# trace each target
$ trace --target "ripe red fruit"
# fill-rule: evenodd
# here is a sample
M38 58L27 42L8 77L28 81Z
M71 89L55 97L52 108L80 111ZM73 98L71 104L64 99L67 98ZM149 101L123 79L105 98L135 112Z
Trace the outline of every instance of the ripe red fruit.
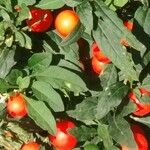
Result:
M137 107L136 110L132 113L137 116L142 116L146 115L150 113L150 104L146 103L141 103L133 92L132 90L128 95L129 99L131 99L136 105Z
M44 32L49 29L52 24L53 19L52 12L50 10L46 10L38 8L33 8L30 10L31 18L27 20L26 21L27 25L28 25L31 30L31 31L36 32Z
M70 10L65 10L61 12L60 12L57 16L55 20L55 27L58 32L63 36L66 36L71 33L79 22L79 18L78 16L74 11Z
M99 75L103 74L104 67L104 63L103 63L96 59L98 58L94 57L92 59L92 68L95 73Z
M24 144L21 148L21 150L40 150L40 145L38 143L34 142L30 142L26 144Z
M96 57L97 60L106 64L110 63L111 62L109 58L103 54L102 50L100 49L96 43L95 41L92 45L92 53L94 57Z
M128 20L124 22L124 26L130 31L132 31L134 27L134 25L132 21ZM125 38L121 38L120 41L121 44L127 47L129 46L128 42Z
M142 103L140 103L140 106L139 104L135 112L133 112L134 115L139 116L144 116L150 113L150 104Z
M75 138L73 135L72 135L68 133L68 129L71 129L76 127L74 123L68 120L63 120L65 121L59 121L56 123L57 131L57 132L55 136L51 135L49 135L49 139L51 143L56 149L57 150L71 150L76 146L77 142L76 136Z
M148 150L148 139L147 139L143 130L139 125L133 125L132 124L131 129L133 133L134 138L138 148L138 150ZM134 150L124 145L121 147L121 150Z
M27 113L26 103L23 97L20 93L16 93L15 95L11 96L10 97L7 103L6 108L7 111L10 116L16 118L20 118L24 117Z
M145 95L150 96L150 90L148 90L144 88L139 88L140 93L143 95Z
M133 135L138 147L138 150L148 150L148 139L147 139L143 130L139 125L133 125L132 124L131 129L133 133Z
M134 25L132 21L128 20L127 19L124 23L124 26L127 27L128 30L132 31L134 27Z
M132 90L128 95L128 98L132 100L135 104L139 104L140 103L138 99Z

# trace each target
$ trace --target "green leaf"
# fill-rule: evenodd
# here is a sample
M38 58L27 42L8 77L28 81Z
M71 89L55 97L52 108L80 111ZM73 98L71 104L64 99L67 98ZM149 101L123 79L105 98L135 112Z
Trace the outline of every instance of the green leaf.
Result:
M20 92L21 91L27 88L28 88L28 87L30 83L30 78L31 77L27 76L23 78L20 76L17 78L17 83L19 87Z
M98 17L99 18L100 28L102 28L102 32L104 31L103 35L107 36L108 39L107 39L110 43L115 42L119 47L120 39L123 38L127 39L128 42L130 46L139 51L145 51L146 49L144 45L138 41L134 35L124 26L122 20L120 19L119 18L116 13L108 8L102 1L96 0L95 7L96 7L96 11L95 13ZM110 32L112 34L110 34L106 32ZM110 39L114 39L113 41L111 40L110 42ZM107 34L112 36L110 36L108 37ZM114 43L113 46L115 46ZM106 50L103 51L106 52ZM101 25L102 22L102 27ZM107 30L104 29L106 28Z
M135 71L134 66L134 65L125 48L120 44L120 40L123 38L128 40L129 45L136 49L140 51L145 51L145 46L138 41L133 34L126 29L123 24L121 20L117 17L116 13L110 10L103 2L96 0L98 5L94 5L97 7L95 14L99 17L98 24L97 28L93 31L93 35L99 47L103 49L104 54L109 57L114 64L125 74L127 79L131 81L134 80L138 80L137 72Z
M87 91L87 89L86 85L83 80L79 76L72 72L66 69L56 66L50 66L50 67L46 69L41 72L33 74L33 76L35 76L39 78L40 76L40 80L47 81L45 82L54 81L59 81L63 83L64 87L61 88L67 88L67 89L72 91L74 89L76 91L80 92Z
M59 45L60 46L66 46L71 44L77 41L81 36L84 30L84 28L82 24L81 23L77 23L79 24L75 27L74 31L73 31L66 37L65 37Z
M21 47L25 47L26 40L25 39L24 34L20 31L16 31L15 34L15 41L18 42Z
M109 125L109 132L112 137L115 141L121 145L126 145L128 148L133 149L137 149L137 144L136 144L131 130L130 127L129 123L121 116L117 116L117 117L114 116L110 122Z
M5 78L7 74L8 74L11 69L15 64L14 58L15 52L14 50L10 50L5 48L1 50L0 48L0 78Z
M42 0L35 6L43 9L57 9L63 7L65 4L63 0Z
M109 86L108 88L101 92L98 98L98 102L97 109L96 118L99 119L103 118L109 111L114 109L114 107L118 106L121 102L124 97L126 96L129 89L129 87L120 82L114 84Z
M61 54L63 54L65 58L65 60L67 60L77 65L78 63L79 65L79 58L80 60L79 53L79 48L77 44L78 43L73 43L73 44L63 47L62 46ZM66 67L68 67L67 65Z
M150 75L147 75L146 79L145 77L142 83L142 88L144 88L148 90L150 90Z
M122 106L120 106L117 108L119 113L120 113L120 115L122 115L122 117L128 116L127 115L131 114L133 112L135 111L137 106L132 101L129 100L129 102L128 102L128 99L124 99L124 103L123 104L124 106L123 107ZM128 102L128 103L127 103Z
M6 0L8 1L4 0L6 1L1 0L3 5L5 6L8 11L12 12L12 5L10 4L12 4L11 0Z
M20 75L22 78L23 74L20 70L16 69L12 69L8 75L6 76L5 80L9 83L13 85L17 85L16 84L17 79Z
M12 34L10 37L5 39L5 43L7 47L11 47L13 43L14 38Z
M82 0L63 0L67 6L74 7L75 7L83 2Z
M77 120L79 120L86 123L87 122L89 122L96 119L95 114L96 114L97 102L98 104L97 98L92 97L90 98L91 97L84 99L81 103L77 104L75 109L73 110L67 111L67 114L72 117L76 119Z
M49 84L45 82L37 81L33 83L32 88L33 92L37 98L41 101L43 101L47 102L52 109L56 112L59 112L64 111L64 105L62 100L59 94L52 88L50 84Z
M69 133L72 133L74 136L75 134L75 136L78 140L79 141L81 142L86 141L96 136L97 132L97 130L96 129L91 127L92 128L84 126L82 124L82 126L71 129L71 132L69 129Z
M13 135L17 135L19 138L19 140L21 140L25 142L29 142L28 141L31 137L31 133L30 133L24 129L16 122L8 122L7 126L7 130L10 131ZM19 145L18 148L20 148L20 145L19 144L21 143L16 143ZM13 141L15 141L14 139ZM15 149L17 149L16 147ZM11 141L12 143L12 140Z
M97 145L93 144L88 144L84 146L84 150L99 150L99 147Z
M114 33L111 32L113 32L110 27L106 26L106 25L103 20L103 22L99 22L99 26L94 32L93 30L93 35L95 40L99 47L103 47L102 48L105 54L106 51L106 54L111 60L114 64L115 65L125 74L127 79L131 81L134 80L138 80L137 73L134 69L134 67L130 59L129 61L129 56L127 54L126 50L120 45L119 44L117 40L117 37L114 37ZM113 40L110 39L114 38L113 39ZM111 37L113 38L110 38Z
M4 21L10 21L11 20L9 15L8 12L3 9L0 11L0 13Z
M7 91L10 87L8 83L3 79L0 78L0 93L2 93L7 92Z
M31 39L26 33L22 32L24 36L25 40L25 46L23 46L27 49L32 49L32 43Z
M124 6L128 1L129 0L114 0L114 5L120 7Z
M25 47L27 49L31 49L32 47L32 42L30 37L25 33L21 31L16 31L15 34L15 42L16 40L17 44L18 42L21 47Z
M5 109L5 105L2 103L0 103L0 120L1 118L1 114L4 110Z
M16 0L18 1L18 5L21 6L22 4L26 4L26 6L27 6L35 4L36 0L25 0L27 1L21 0Z
M85 2L80 5L78 5L77 10L77 12L79 16L81 23L85 26L86 30L90 33L93 28L93 18L92 11L93 11L91 6L89 2Z
M146 7L139 7L136 12L135 14L135 18L138 22L144 29L145 32L150 35L150 30L149 26L150 18L150 8Z
M37 101L32 99L30 99L26 97L25 98L27 101L28 114L30 118L31 117L34 120L36 124L44 130L48 131L51 134L55 134L56 132L56 123L54 118L50 110L45 104L45 103L41 101Z
M5 38L5 32L4 23L2 22L0 22L0 45L4 42Z
M26 4L22 3L21 6L21 11L20 9L19 14L17 18L17 25L19 25L23 22L21 21L25 21L24 20L29 18L29 9Z
M150 129L150 116L148 116L140 118L134 116L130 116L130 118L131 118L137 122L141 123L149 127Z
M149 0L140 0L143 4L144 6L149 7Z
M105 69L105 70L101 76L100 77L102 87L106 89L111 85L117 82L118 78L117 70L115 66L112 64L108 64Z
M75 64L69 61L67 61L63 59L59 62L58 66L65 67L67 67L69 69L70 68L77 71L81 72L82 68L81 70L81 65L79 61L78 60L78 64Z
M98 134L101 140L102 139L103 140L103 144L106 150L110 150L113 146L113 142L108 130L108 125L103 124L99 123L98 125L98 129L96 130L98 130Z
M15 34L15 42L19 43L19 46L24 47L27 49L31 49L32 47L32 42L30 37L25 33L21 31L16 31Z
M50 64L52 60L52 53L44 52L40 53L36 53L31 56L28 61L28 65L30 68L31 69L34 71L37 71L42 70L48 67Z

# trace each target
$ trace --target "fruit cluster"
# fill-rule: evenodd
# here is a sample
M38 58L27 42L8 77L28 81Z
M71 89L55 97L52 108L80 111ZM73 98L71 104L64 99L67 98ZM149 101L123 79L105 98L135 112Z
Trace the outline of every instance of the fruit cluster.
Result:
M86 1L78 0L70 1L64 0L60 1L56 0L49 2L46 0L34 0L23 2L19 0L8 0L9 4L5 1L0 2L0 72L0 125L1 129L0 140L0 148L10 149L14 143L14 149L25 150L38 150L42 149L69 150L77 149L92 150L106 149L111 150L150 150L149 138L150 126L149 120L150 108L149 69L150 64L149 41L150 32L148 26L149 19L148 14L145 8L146 2L140 1L141 7L136 11L135 16L128 16L125 10L129 9L128 4L131 8L132 3L137 4L137 2L128 0L125 5L117 6L122 1L112 0L110 4L106 4L108 1L92 0ZM138 31L139 29L148 40L144 41ZM143 17L146 21L142 24ZM142 10L142 2L144 6Z
M66 10L62 11L54 18L53 12L50 10L42 9L38 8L34 8L30 7L30 13L29 11L30 17L30 18L26 20L26 22L28 26L30 31L35 32L44 32L50 29L50 28L53 24L53 21L55 26L55 27L57 31L60 35L65 37L66 36L70 34L74 29L79 22L79 18L75 11L71 10ZM17 8L18 12L20 9L18 10Z
M49 135L49 139L52 145L58 150L71 150L75 147L77 143L77 139L67 131L69 130L67 129L71 129L76 127L74 123L72 121L66 120L61 120L56 123L57 132L56 135ZM12 117L16 119L20 119L26 116L28 113L26 101L22 95L20 94L22 93L15 93L14 95L10 96L7 102L6 107L7 113ZM29 141L29 142L22 145L21 150L38 150L40 149L40 145L37 143L33 141Z

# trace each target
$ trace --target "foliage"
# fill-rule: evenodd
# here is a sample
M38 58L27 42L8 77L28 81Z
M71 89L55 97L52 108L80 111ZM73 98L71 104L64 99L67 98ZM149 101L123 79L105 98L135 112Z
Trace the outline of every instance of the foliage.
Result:
M53 149L48 140L48 134L56 134L56 119L70 119L74 121L77 127L69 131L76 136L78 140L78 144L74 150L79 150L84 148L86 150L95 150L99 149L110 150L118 150L123 144L136 150L136 143L129 125L134 124L140 124L145 130L147 137L150 135L150 119L149 114L143 117L139 117L132 114L136 109L134 103L130 101L127 95L133 88L141 102L150 103L150 95L143 95L137 90L141 87L150 90L150 25L150 9L148 0L133 1L127 0L25 0L1 0L0 3L0 128L0 149L13 150L19 150L22 144L34 139L40 143L42 150ZM40 33L32 32L25 22L31 17L29 12L32 7L37 7L43 9L51 9L54 23L55 15L62 10L69 9L75 10L80 19L80 23L76 27L68 36L62 37L55 29L54 24L46 32ZM6 111L6 106L9 96L16 92L22 93L27 104L28 115L21 119L11 118ZM92 50L91 44L95 41L103 51L106 56L109 57L112 63L105 65L103 74L99 75L94 73L91 66ZM129 31L122 23L127 20L132 20L134 24L133 30ZM122 38L128 42L128 46L121 44ZM11 133L8 137L6 133Z

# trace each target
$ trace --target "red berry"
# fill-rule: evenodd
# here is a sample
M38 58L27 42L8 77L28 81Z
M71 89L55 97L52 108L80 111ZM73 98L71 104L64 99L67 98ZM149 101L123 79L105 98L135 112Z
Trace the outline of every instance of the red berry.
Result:
M132 100L135 104L139 104L140 103L138 99L132 90L128 95L128 98Z
M129 100L130 99L135 103L137 107L135 111L132 113L137 116L142 116L146 115L150 113L150 104L142 103L138 100L136 96L133 92L132 90L128 95Z
M139 104L135 112L133 112L134 115L139 116L144 116L149 114L150 112L150 104L141 103L140 106Z
M131 128L131 129L133 133L133 135L138 147L138 150L148 150L148 139L147 139L143 130L140 126L136 125L132 125Z
M92 45L92 53L94 58L95 56L97 60L103 63L107 64L111 62L109 58L103 54L102 50L100 49L96 43L95 41Z
M148 139L147 139L143 130L139 125L133 125L132 124L131 129L133 133L134 139L137 145L137 147L138 149L136 150L148 150ZM124 144L121 148L121 150L133 150L133 149L128 147L125 145Z
M98 75L104 74L103 73L104 67L104 63L103 63L96 59L98 58L94 57L92 59L92 68L94 72Z
M55 27L58 32L63 36L66 36L70 34L75 28L79 22L79 17L77 13L71 10L64 10L60 12L57 16L55 20Z
M10 97L7 103L6 107L8 114L12 117L16 118L20 118L24 117L27 113L26 103L23 97L20 93L16 93L15 95L11 96Z
M75 128L75 124L73 122L66 120L62 121L58 121L56 124L57 130L57 132L55 136L51 135L50 134L49 139L52 145L58 150L71 150L76 146L77 142L76 136L75 138L73 135L72 135L68 133L68 129L70 129Z
M22 150L40 150L40 145L38 143L34 142L30 142L28 143L23 145L21 149Z
M124 26L126 26L128 30L132 31L134 27L134 25L132 21L128 20L127 19L124 23Z
M31 18L31 19L26 20L27 24L31 30L31 31L36 32L44 32L48 30L52 24L53 16L52 17L52 12L50 10L46 10L38 8L33 8L30 10Z

